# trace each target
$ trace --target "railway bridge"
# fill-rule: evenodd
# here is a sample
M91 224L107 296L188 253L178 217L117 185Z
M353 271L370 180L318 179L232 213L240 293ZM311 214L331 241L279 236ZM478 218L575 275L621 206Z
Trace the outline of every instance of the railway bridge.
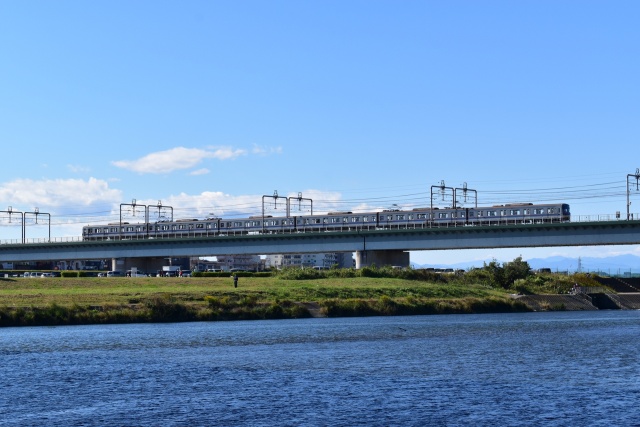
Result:
M0 244L0 262L37 261L72 259L127 259L133 262L151 258L171 258L228 255L253 255L291 253L356 252L356 268L371 265L409 265L409 251L502 248L520 248L566 246L630 245L640 244L640 220L614 220L614 221L486 226L433 227L385 230L364 230L344 232L329 232L264 234L184 238L112 240L108 241L82 241L78 239L24 243Z

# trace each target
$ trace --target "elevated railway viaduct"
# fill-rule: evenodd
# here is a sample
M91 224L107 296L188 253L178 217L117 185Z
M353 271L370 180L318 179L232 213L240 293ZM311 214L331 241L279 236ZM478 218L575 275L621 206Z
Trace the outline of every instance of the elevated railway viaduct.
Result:
M126 259L134 262L152 258L173 258L202 256L330 252L356 252L356 268L371 265L409 265L409 251L502 248L518 248L568 246L630 245L640 244L640 220L618 220L614 221L488 226L466 226L439 228L415 228L407 229L277 234L261 234L234 236L98 241L73 241L4 244L0 245L0 262L39 261L70 259Z

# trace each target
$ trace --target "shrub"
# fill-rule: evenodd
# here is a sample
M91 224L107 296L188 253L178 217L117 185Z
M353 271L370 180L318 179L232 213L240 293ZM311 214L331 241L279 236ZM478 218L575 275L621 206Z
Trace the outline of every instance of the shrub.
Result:
M61 277L80 277L78 271L62 271L61 273Z

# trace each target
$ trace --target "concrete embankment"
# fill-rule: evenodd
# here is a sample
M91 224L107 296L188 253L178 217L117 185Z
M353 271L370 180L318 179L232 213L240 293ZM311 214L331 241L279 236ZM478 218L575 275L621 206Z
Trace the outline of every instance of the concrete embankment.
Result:
M535 311L552 311L556 310L579 311L607 309L628 309L635 310L640 309L640 293L628 293L624 294L564 295L516 295L513 297Z

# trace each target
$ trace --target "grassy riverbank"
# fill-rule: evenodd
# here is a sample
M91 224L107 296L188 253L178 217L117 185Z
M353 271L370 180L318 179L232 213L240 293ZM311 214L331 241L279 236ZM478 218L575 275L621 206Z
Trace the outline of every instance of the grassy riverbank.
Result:
M510 299L507 290L472 284L434 283L396 278L357 277L351 278L322 278L311 280L293 280L276 277L240 277L238 288L234 288L232 279L228 277L160 278L64 278L0 278L0 326L149 322L215 320L295 318L309 317L313 314L327 316L352 316L525 311L526 307Z

